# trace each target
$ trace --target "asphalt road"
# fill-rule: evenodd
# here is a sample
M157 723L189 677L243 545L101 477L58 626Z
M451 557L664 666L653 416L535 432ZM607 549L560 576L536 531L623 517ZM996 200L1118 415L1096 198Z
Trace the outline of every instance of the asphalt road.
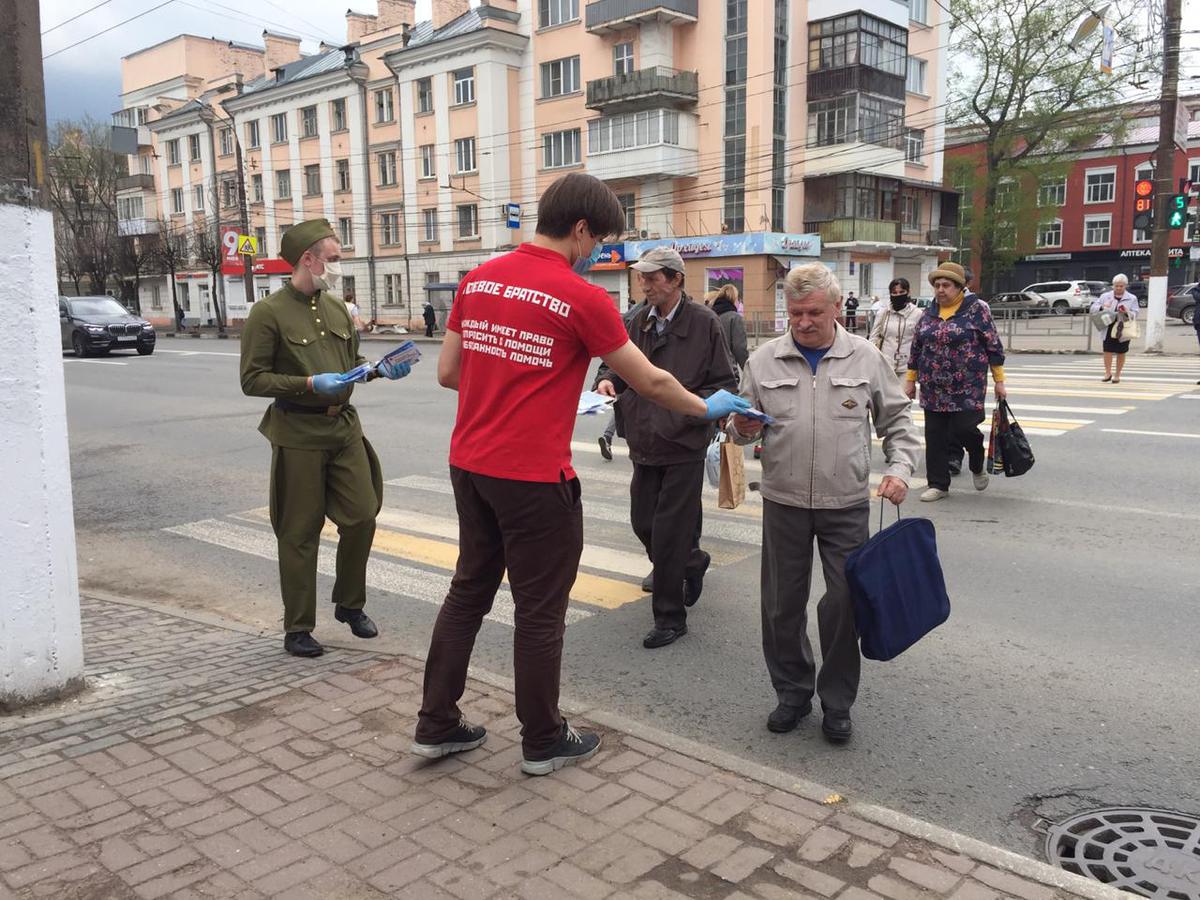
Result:
M954 610L950 622L896 662L865 663L853 744L841 750L823 742L816 720L783 737L766 732L765 717L775 703L761 656L758 608L758 521L753 500L736 513L717 513L711 494L706 503L706 543L716 558L686 637L669 648L646 652L639 641L651 623L648 600L634 587L649 568L627 525L627 460L605 463L592 451L603 421L580 419L576 460L584 486L589 583L576 588L591 599L574 603L564 662L564 693L1014 850L1040 855L1034 821L1107 805L1160 806L1200 813L1195 754L1200 738L1195 687L1200 680L1200 509L1196 501L1196 461L1200 443L1200 363L1193 359L1133 360L1120 387L1099 384L1099 360L1074 357L1010 357L1010 389L1039 460L1033 472L976 494L961 480L950 500L929 506L910 500L903 511L934 520ZM163 340L155 356L65 360L82 586L135 596L276 630L280 620L276 571L261 510L267 503L268 445L255 429L266 402L240 395L235 343ZM426 344L427 357L404 382L363 385L355 398L389 480L369 608L385 634L373 647L423 654L451 563L454 512L445 465L455 400L435 384L434 346ZM511 672L511 632L499 603L476 644L475 664L500 674ZM351 640L323 606L317 636L326 641Z

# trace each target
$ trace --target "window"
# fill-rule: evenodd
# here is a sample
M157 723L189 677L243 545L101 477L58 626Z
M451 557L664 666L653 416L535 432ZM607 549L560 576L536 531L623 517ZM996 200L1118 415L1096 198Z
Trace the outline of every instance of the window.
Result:
M1135 173L1135 180L1154 180L1154 166L1149 164L1137 166ZM1196 165L1193 165L1193 171L1196 171Z
M291 185L290 170L284 170L276 171L276 188L275 193L276 199L289 199L291 196Z
M238 199L235 180L231 179L224 179L221 183L221 188L222 206L227 208L237 205Z
M150 154L144 154L139 157L140 169L141 174L147 175L152 174L152 159Z
M926 89L927 61L914 56L909 56L907 66L906 91L913 94L926 95Z
M457 206L458 232L459 238L473 238L478 236L478 206L473 204Z
M435 148L434 145L424 145L420 147L421 167L421 178L436 178Z
M995 199L996 209L1011 209L1015 204L1017 196L1017 183L1015 179L1007 177L999 179L996 189Z
M1103 246L1111 243L1111 215L1094 215L1084 217L1084 246Z
M188 136L189 158L190 162L199 162L201 159L201 144L200 135L194 134Z
M352 248L354 243L352 220L350 217L342 217L338 219L338 233L340 242L343 248Z
M355 287L355 277L351 275L345 275L341 280L341 290L343 298L347 300L352 300L356 296Z
M400 243L401 238L400 234L399 213L382 213L380 216L380 238L383 245L394 245Z
M398 305L400 300L400 276L397 274L384 274L384 305L391 306Z
M193 187L193 212L204 212L205 206L205 188L201 185Z
M562 131L543 135L543 168L549 169L575 165L581 163L581 133L579 129Z
M377 153L377 161L380 186L391 186L397 184L396 152L392 151Z
M580 56L573 56L541 64L542 98L555 97L578 92L580 88Z
M441 282L441 277L439 272L433 271L427 271L425 274L425 281L427 285L437 284Z
M662 143L675 145L679 143L679 114L675 110L659 110L642 111L594 119L589 122L589 153L601 153L654 145Z
M234 145L233 132L231 128L225 127L220 129L219 134L220 156L228 156L233 154L235 149Z
M851 94L833 99L809 103L809 146L824 146L860 142L900 148L905 107L899 102L867 95Z
M809 71L832 69L856 65L869 66L895 75L904 76L908 75L907 33L905 29L866 14L858 13L809 23Z
M336 190L340 192L350 191L352 188L351 184L350 163L348 159L340 159L335 161L336 175Z
M1044 179L1040 182L1038 196L1038 207L1059 207L1065 205L1067 185L1066 177L1058 178Z
M306 165L303 170L305 189L305 196L312 196L321 194L321 187L320 168L319 164Z
M636 231L636 196L631 193L618 194L618 198L623 214L626 231Z
M906 161L910 163L919 164L923 164L924 147L925 141L924 130L920 129L907 129L905 138L906 156Z
M1132 231L1132 242L1136 244L1144 244L1151 243L1152 239L1152 230L1135 229Z
M433 111L433 103L432 78L422 78L417 81L417 113L429 113Z
M376 124L387 123L394 121L394 108L393 95L391 89L378 90L374 92L375 114L375 120Z
M167 156L169 165L176 165L180 164L180 147L178 139L174 139L167 142Z
M347 129L346 107L346 101L342 98L332 100L331 106L332 130L335 132L342 131Z
M433 242L438 240L438 232L437 209L426 209L422 211L422 217L423 233L422 240L426 242Z
M265 226L257 226L254 230L258 248L259 255L267 255L267 232Z
M916 195L910 194L904 194L901 198L901 219L902 227L908 231L914 231L918 230L920 222L920 204L919 199Z
M160 285L155 284L151 286L151 309L162 309L162 298Z
M171 191L172 214L181 214L185 212L184 205L183 188L173 188Z
M256 149L260 147L260 132L258 119L246 123L246 130L247 146L251 149Z
M928 24L928 0L909 0L909 16L911 22L921 24Z
M1085 203L1107 203L1114 201L1115 193L1116 172L1115 168L1098 170L1087 170L1085 177Z
M475 102L475 95L474 72L473 67L452 72L455 105L464 105Z
M118 218L122 221L127 221L133 219L144 218L144 204L143 197L139 195L130 197L118 198Z
M624 42L614 46L613 58L614 60L614 75L619 76L632 74L634 70L634 59L633 46L632 42Z
M1012 223L1006 222L999 222L995 224L993 234L996 249L1010 251L1015 249L1016 241L1016 228Z
M476 168L476 160L475 155L476 143L474 137L459 139L455 140L456 162L456 173L474 172Z
M1040 225L1037 235L1037 248L1062 247L1062 221L1058 219L1054 220Z
M253 202L261 204L264 200L264 183L262 174L255 174L251 176L252 196Z
M189 293L189 285L185 283L176 284L176 292L178 301L181 309L186 313L191 312L191 307Z
M271 134L273 143L282 143L288 141L287 116L286 112L270 116Z
M310 106L300 109L301 125L301 138L307 138L318 136L317 111L316 106Z
M556 26L579 18L579 0L539 0L539 27L544 28Z

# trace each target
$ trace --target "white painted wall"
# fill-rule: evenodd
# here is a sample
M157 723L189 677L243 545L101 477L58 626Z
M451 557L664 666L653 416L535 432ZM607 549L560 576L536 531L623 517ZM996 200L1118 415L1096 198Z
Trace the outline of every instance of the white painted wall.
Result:
M4 291L0 304L4 320L14 326L0 330L0 461L0 608L0 708L54 696L82 682L83 658L60 329L58 317L52 217L49 212L4 204L0 206L0 232L14 238L8 252L0 256L0 283L25 286L24 291Z

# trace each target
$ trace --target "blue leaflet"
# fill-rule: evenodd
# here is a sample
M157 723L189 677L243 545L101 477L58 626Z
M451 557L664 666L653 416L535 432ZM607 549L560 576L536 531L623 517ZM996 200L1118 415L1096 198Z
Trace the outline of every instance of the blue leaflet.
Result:
M341 384L348 384L356 382L364 382L373 369L372 364L364 364L358 366L351 370L338 376L338 379Z
M775 424L776 420L767 414L754 408L752 408L742 413L745 417L754 419L760 421L766 425L770 425Z

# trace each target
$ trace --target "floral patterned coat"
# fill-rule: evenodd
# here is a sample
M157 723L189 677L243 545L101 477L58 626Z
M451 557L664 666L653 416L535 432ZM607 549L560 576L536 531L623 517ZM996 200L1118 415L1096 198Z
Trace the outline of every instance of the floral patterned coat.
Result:
M920 389L920 405L927 410L937 412L952 412L984 409L989 367L1004 365L1003 347L988 308L972 294L967 294L955 314L947 320L941 319L936 301L928 307L916 327L908 367L916 371Z

